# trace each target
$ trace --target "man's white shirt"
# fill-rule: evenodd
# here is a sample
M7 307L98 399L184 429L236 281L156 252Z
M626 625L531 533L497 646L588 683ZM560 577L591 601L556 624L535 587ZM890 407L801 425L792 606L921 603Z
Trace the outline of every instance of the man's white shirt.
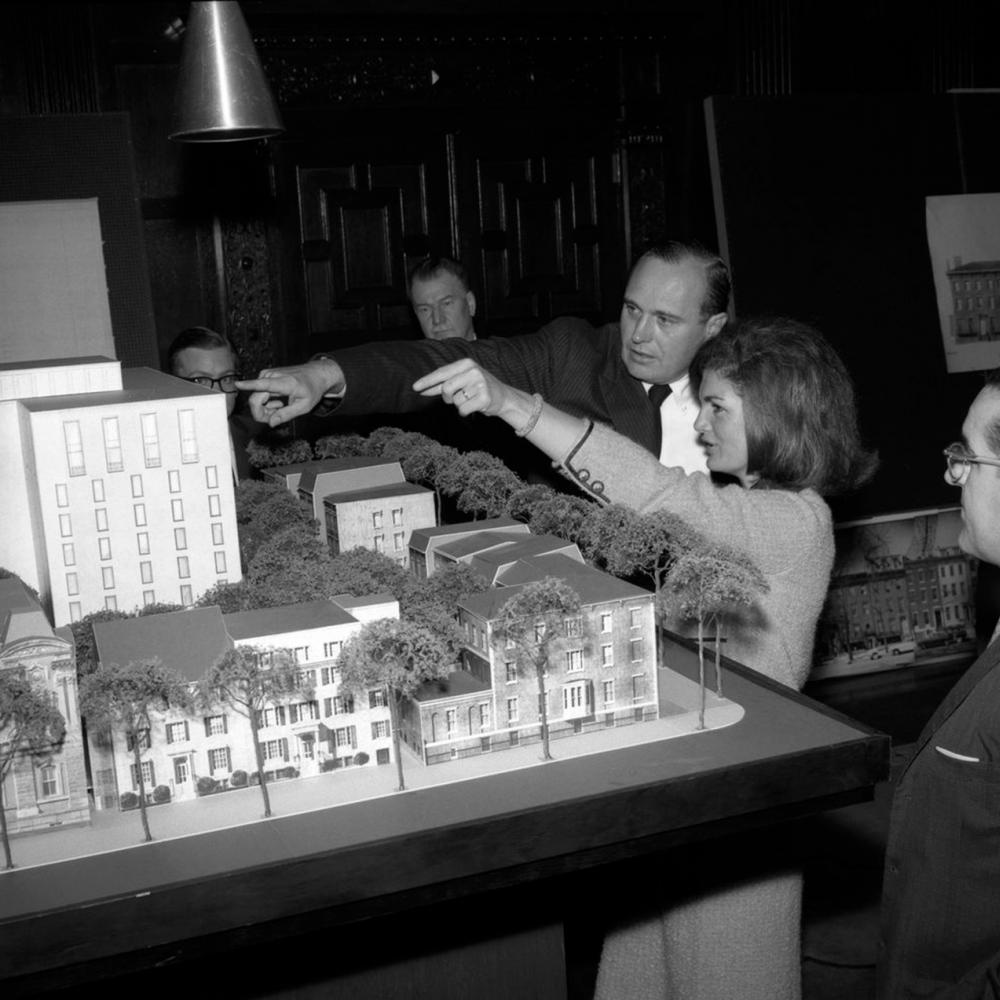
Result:
M698 436L693 424L697 418L699 407L690 384L689 376L670 383L671 392L660 407L662 441L659 459L662 464L669 467L681 467L688 473L698 471L707 472L706 454L702 445L698 443ZM647 391L650 384L643 382Z

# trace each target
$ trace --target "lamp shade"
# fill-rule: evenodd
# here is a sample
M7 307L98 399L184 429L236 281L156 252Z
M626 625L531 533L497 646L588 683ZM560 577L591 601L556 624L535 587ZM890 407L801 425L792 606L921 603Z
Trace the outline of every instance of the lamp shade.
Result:
M215 142L259 139L285 131L276 104L265 77L247 25L237 2L192 2L184 38L171 139L188 142Z

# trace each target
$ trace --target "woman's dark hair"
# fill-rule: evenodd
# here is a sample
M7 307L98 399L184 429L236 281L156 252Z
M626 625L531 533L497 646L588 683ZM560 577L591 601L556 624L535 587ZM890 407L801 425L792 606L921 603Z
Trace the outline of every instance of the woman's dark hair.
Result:
M877 456L863 447L858 429L854 384L842 361L819 331L796 320L781 317L747 318L729 325L700 347L690 367L691 382L696 394L706 373L712 371L733 383L743 400L748 456L748 471L760 476L761 485L789 489L811 488L823 495L834 495L857 487L871 477L877 465Z

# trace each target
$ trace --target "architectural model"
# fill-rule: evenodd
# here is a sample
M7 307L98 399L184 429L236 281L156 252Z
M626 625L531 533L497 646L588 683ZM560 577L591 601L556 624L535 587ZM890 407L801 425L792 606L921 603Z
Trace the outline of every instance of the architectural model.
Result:
M0 459L7 471L0 488L6 523L0 543L0 564L36 589L58 627L99 609L128 611L152 603L192 604L196 597L215 584L241 580L233 494L232 455L223 396L148 368L122 370L120 363L102 357L0 365Z
M412 530L436 526L436 517L433 490L406 481L399 462L368 458L319 459L263 471L263 478L280 483L309 503L320 526L320 532L332 555L359 546L387 555L404 567L408 566L409 541Z
M49 696L62 715L66 725L66 735L61 745L48 754L34 757L18 753L0 788L0 795L10 833L25 832L90 821L90 811L81 722L77 701L77 683L74 643L68 627L53 629L39 602L20 580L10 578L0 580L0 672L23 671L34 687Z
M240 579L225 413L221 396L145 370L122 373L115 362L96 360L54 366L45 387L81 391L29 396L42 384L22 374L2 388L15 397L0 404L0 417L27 429L17 439L25 475L19 478L22 534L37 541L35 557L6 540L8 566L46 585L57 618L72 621L91 610L125 608L178 598L185 609L93 623L94 659L103 666L159 661L194 694L212 666L232 650L249 646L265 665L273 655L293 657L296 685L263 707L256 724L264 765L259 769L248 716L199 701L151 711L148 728L131 737L122 729L87 731L92 806L100 810L129 809L144 792L144 804L164 804L283 778L301 778L394 763L390 708L384 683L353 691L344 686L337 663L344 645L370 621L400 617L400 605L392 595L337 595L286 606L223 614L218 606L193 607L194 598L220 582ZM425 767L589 732L598 733L658 719L660 703L654 594L586 564L577 545L555 535L533 535L526 525L506 517L438 527L432 491L404 482L397 462L346 458L268 470L268 477L311 502L333 551L349 542L385 552L384 532L400 529L389 554L423 580L462 563L486 583L486 591L459 599L455 611L463 641L458 667L440 680L427 681L404 701L398 725L404 756ZM70 630L50 627L39 604L16 579L0 590L0 611L7 615L11 663L26 666L25 629L49 660L33 664L38 683L59 692L72 733L60 751L57 780L50 764L24 766L4 790L6 816L19 823L24 812L51 815L41 802L62 797L68 821L85 822L89 816ZM545 580L558 580L580 599L543 670L526 667L498 631L506 603Z
M269 778L307 776L354 763L390 763L388 710L380 693L363 703L342 696L335 664L344 643L366 621L399 615L398 602L388 596L340 597L283 607L223 615L217 607L198 608L94 624L94 634L100 661L124 664L155 656L194 686L222 653L234 646L291 650L299 667L303 693L266 709L259 728ZM200 777L213 778L212 789L225 790L239 774L238 783L246 784L257 770L248 719L234 712L214 709L187 714L176 711L159 712L142 756L143 784L151 796L158 785L164 787L172 800L197 796ZM121 733L113 733L110 745L90 732L89 745L96 808L118 808L121 794L139 788L132 751Z

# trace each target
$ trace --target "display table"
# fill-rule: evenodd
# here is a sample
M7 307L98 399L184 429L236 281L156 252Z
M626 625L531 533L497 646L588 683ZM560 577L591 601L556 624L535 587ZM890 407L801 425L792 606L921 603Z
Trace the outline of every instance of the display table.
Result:
M704 839L779 824L811 813L871 798L874 785L888 777L890 739L729 662L723 692L744 708L744 719L724 729L572 759L558 759L534 768L248 824L239 827L0 874L0 987L5 998L98 981L105 997L151 985L198 988L206 975L223 977L230 995L279 995L296 983L296 996L565 997L562 916L580 897L573 887L602 867L626 864ZM670 642L666 655L672 667L691 676L697 672L697 656L684 641Z

